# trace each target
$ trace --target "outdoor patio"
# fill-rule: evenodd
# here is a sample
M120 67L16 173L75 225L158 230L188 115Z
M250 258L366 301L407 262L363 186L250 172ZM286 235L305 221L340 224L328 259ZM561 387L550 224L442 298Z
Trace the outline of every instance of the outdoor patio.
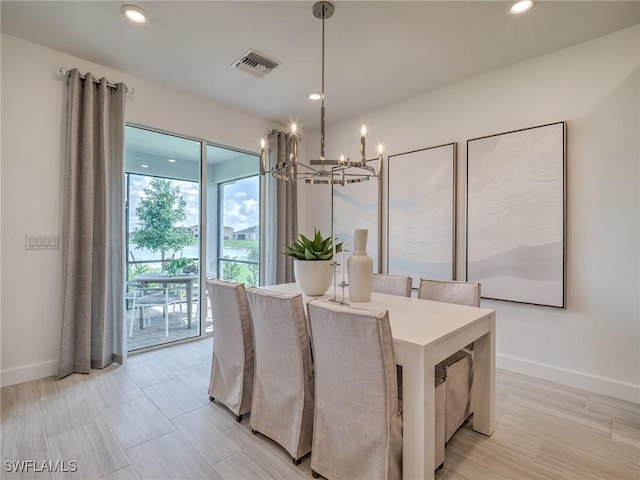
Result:
M149 312L150 320L149 325L141 329L139 320L138 311L134 316L133 335L127 338L128 352L195 337L199 335L199 326L196 317L196 306L193 307L193 318L191 324L191 328L188 328L186 309L183 304L183 310L182 314L177 307L174 312L172 307L168 308L169 326L169 335L165 336L165 320L162 313L162 307L150 307ZM209 333L212 331L212 319L209 312L205 325L205 331ZM131 320L131 310L127 310L126 317L127 334L128 336Z

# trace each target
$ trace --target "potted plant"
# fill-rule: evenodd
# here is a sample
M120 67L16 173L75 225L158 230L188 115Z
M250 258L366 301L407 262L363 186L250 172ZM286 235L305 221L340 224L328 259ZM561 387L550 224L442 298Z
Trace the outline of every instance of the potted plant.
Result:
M313 238L311 240L300 233L299 238L290 245L285 245L283 253L294 258L294 275L299 288L305 295L312 296L319 296L324 294L330 286L333 279L332 261L333 253L333 245L331 237L323 237L319 230L315 229ZM335 253L342 252L342 242L335 245Z
M174 275L183 273L183 269L188 268L194 262L187 258L181 257L179 258L172 258L166 261L163 265L163 269L170 275Z

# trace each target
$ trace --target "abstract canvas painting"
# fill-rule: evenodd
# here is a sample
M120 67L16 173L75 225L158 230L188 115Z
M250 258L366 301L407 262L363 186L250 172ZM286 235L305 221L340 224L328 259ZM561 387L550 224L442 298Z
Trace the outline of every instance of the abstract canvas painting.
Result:
M388 163L388 274L405 274L412 277L414 289L419 286L420 278L452 280L455 268L455 207L456 143L443 145L390 156Z
M551 124L474 139L467 141L467 281L480 281L483 297L488 298L564 308L565 166L565 121Z
M334 231L339 240L345 242L348 253L344 255L346 260L353 249L353 229L368 229L367 253L374 261L373 272L379 272L379 183L380 179L372 179L365 182L333 186L333 201ZM337 259L340 261L341 255Z

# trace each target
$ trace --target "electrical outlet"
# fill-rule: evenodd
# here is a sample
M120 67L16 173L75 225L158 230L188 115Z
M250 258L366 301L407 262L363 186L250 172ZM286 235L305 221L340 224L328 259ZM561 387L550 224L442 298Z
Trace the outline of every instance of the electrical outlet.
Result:
M59 248L59 235L25 235L25 250L55 250Z

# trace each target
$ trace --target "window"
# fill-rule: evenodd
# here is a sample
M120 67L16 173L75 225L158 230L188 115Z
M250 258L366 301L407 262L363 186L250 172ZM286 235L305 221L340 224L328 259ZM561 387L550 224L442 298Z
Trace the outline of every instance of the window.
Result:
M243 283L248 287L258 285L259 281L259 177L257 175L221 184L219 191L219 211L220 224L224 227L220 232L222 237L219 243L218 266L222 279Z

